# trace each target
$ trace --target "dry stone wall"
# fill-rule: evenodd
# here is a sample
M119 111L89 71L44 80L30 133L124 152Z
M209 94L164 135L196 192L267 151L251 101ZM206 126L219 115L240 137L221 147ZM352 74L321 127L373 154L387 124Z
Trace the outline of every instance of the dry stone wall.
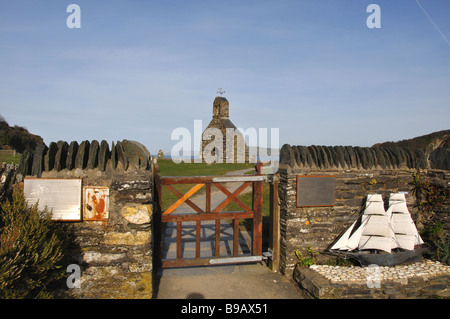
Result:
M21 181L25 175L32 176L41 177L42 172L54 170L58 172L65 169L69 170L78 169L97 169L102 172L106 170L107 164L114 170L118 167L126 171L130 166L136 168L146 170L150 169L151 165L150 160L150 154L146 148L138 142L126 140L116 142L112 142L111 150L108 143L104 140L99 143L97 140L89 141L87 140L80 143L74 141L69 144L65 141L51 142L48 147L45 145L38 145L33 152L25 151L22 157L16 176L16 181Z
M45 146L39 146L33 153L27 152L23 155L21 163L15 174L15 182L21 182L26 177L67 179L72 178L81 178L83 186L104 187L109 188L109 215L107 219L90 221L86 220L75 222L62 222L74 236L75 246L71 248L72 259L67 263L79 265L81 269L81 288L62 288L57 294L62 298L152 298L152 233L153 187L152 165L149 151L141 143L125 140L111 144L111 149L106 141L99 141L68 142L62 141Z
M336 147L316 146L296 146L284 145L280 153L279 184L280 216L280 272L287 274L292 274L292 270L298 261L293 251L299 250L304 256L308 256L307 248L311 247L314 251L322 253L317 257L319 261L330 258L326 253L331 245L343 231L347 229L357 218L362 211L367 195L373 193L382 194L386 200L391 192L406 191L407 205L414 219L417 211L415 198L412 193L414 173L418 170L422 173L423 177L448 188L450 180L450 171L430 169L430 164L422 151L418 150L413 152L405 149L372 148L341 146ZM336 177L335 190L335 205L328 207L297 207L297 179L298 175L331 175Z

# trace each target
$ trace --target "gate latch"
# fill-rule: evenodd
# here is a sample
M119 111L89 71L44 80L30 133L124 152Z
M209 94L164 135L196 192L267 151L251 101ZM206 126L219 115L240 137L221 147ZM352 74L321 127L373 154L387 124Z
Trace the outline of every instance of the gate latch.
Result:
M268 259L272 260L273 254L272 255L272 250L269 248L267 252L263 252L263 260L267 260Z

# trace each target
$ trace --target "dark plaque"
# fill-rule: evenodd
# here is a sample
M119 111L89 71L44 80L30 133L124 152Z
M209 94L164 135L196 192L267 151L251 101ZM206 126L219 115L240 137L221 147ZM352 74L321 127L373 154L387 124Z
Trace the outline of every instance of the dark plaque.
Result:
M297 176L297 207L329 206L334 206L335 202L335 176L328 175L320 176L314 176Z

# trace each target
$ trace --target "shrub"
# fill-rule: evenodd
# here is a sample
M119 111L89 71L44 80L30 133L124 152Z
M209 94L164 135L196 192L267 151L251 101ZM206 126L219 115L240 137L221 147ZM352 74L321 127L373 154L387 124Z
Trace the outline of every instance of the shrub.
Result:
M295 250L294 252L299 261L298 264L301 267L310 267L310 266L315 264L315 259L318 253L313 250L309 245L307 248L308 254L309 252L310 257L305 257L301 254L299 250Z
M13 193L12 199L1 204L0 211L0 298L49 298L54 297L47 288L53 283L62 278L65 274L63 267L64 252L68 245L70 238L61 225L51 221L51 216L45 211L39 211L36 205L28 207L22 192L17 187Z
M422 180L419 172L414 173L413 188L413 192L416 198L418 209L418 216L416 222L417 227L424 241L427 245L429 249L427 254L431 259L440 261L443 263L450 264L450 248L449 250L450 236L448 230L444 222L449 211L447 203L448 195L448 188L431 183L428 179Z

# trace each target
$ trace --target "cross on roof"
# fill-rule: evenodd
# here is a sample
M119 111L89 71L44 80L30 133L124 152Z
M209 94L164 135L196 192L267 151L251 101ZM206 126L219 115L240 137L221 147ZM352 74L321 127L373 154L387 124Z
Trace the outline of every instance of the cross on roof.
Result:
M217 92L217 94L221 95L221 96L225 93L227 93L221 89L223 88L219 88Z

